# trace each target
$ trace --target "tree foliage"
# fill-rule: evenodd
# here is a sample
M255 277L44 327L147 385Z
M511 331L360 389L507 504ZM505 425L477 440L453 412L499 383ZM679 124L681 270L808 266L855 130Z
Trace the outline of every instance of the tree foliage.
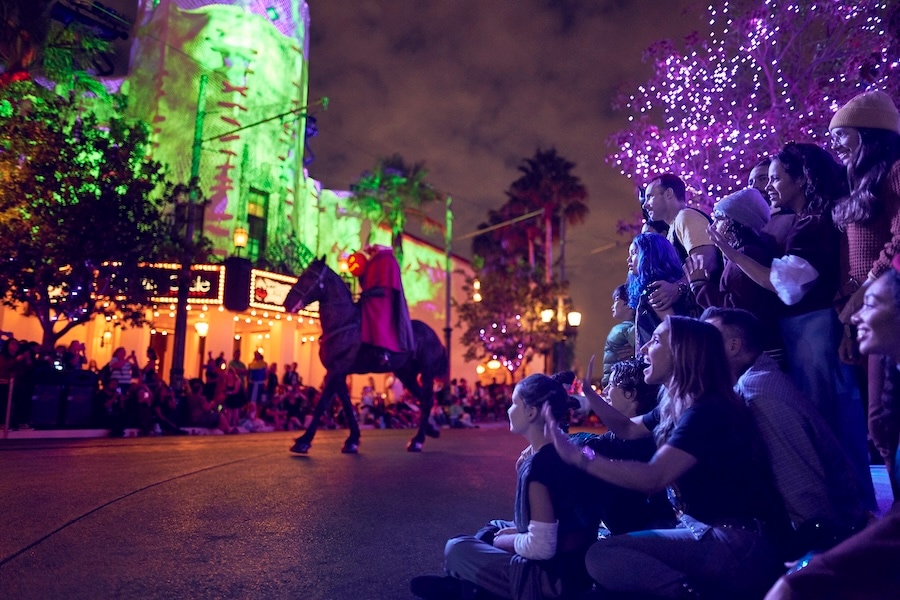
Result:
M190 191L185 187L166 187L161 165L145 158L149 148L147 127L143 124L118 117L102 122L72 94L62 97L27 80L0 87L0 227L4 233L0 238L0 296L7 307L24 304L43 326L45 346L49 346L71 329L100 314L117 323L141 324L147 295L137 266L141 263L185 257L185 246L166 210L166 204ZM195 253L190 260L208 259L208 243L188 245Z
M542 219L526 222L521 229L527 239L529 263L535 267L535 241L543 237L544 278L546 284L551 281L553 242L561 239L566 224L582 224L589 214L587 189L572 171L576 164L557 154L555 147L545 151L538 149L532 158L525 159L518 169L522 174L507 190L508 204L525 213L539 209L543 210Z
M558 312L560 297L565 311L571 308L566 282L554 274L552 268L552 246L562 238L565 224L582 224L588 213L586 188L572 171L576 165L559 155L554 148L546 151L538 149L532 158L524 159L519 168L521 175L506 191L507 200L499 209L488 212L488 223L482 223L481 229L499 226L476 237L473 241L475 277L465 282L471 293L468 301L458 306L459 322L466 329L461 339L467 347L466 359L497 359L514 374L524 364L528 364L536 354L549 353L565 336L558 326ZM548 323L541 319L542 310L552 310L553 316ZM476 278L480 283L480 301L474 300ZM516 220L538 210L539 216Z
M831 116L838 106L865 89L883 89L896 99L900 92L900 5L879 0L848 2L842 0L779 2L775 0L738 0L707 5L710 35L691 34L680 49L668 39L652 45L645 56L656 68L652 78L635 92L621 97L618 105L629 113L630 125L608 139L612 152L607 161L641 186L654 174L670 171L681 175L694 195L693 203L709 206L714 200L746 184L747 172L762 158L789 141L823 141Z
M561 339L555 318L558 298L566 295L565 287L555 282L547 284L534 280L529 264L520 258L518 263L490 271L490 276L467 278L463 287L470 299L457 305L458 325L464 325L464 332L459 340L466 349L464 357L467 361L497 360L515 376L519 368L530 363L536 355L550 353L555 343ZM552 310L555 316L550 322L541 321L542 310Z
M398 153L390 157L379 159L374 169L363 174L351 187L352 196L348 200L359 209L363 216L376 225L386 224L391 228L393 252L402 266L402 240L403 232L409 216L423 216L422 207L428 203L443 199L443 195L426 181L427 173L423 163L408 165Z

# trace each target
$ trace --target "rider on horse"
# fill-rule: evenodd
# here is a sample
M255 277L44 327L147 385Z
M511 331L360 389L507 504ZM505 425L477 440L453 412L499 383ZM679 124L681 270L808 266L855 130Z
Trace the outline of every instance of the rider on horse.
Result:
M372 346L381 364L387 367L393 354L404 355L413 351L415 347L410 317L401 281L400 268L391 248L379 245L371 245L351 256L348 262L350 272L358 277L362 291L359 301L361 312L361 341Z

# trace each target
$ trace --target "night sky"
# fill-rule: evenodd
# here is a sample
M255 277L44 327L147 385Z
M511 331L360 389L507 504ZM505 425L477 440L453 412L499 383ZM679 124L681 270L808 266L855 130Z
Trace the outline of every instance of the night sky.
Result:
M343 190L381 156L399 153L410 163L424 161L431 184L454 197L454 236L468 234L505 200L504 191L518 176L517 166L539 148L555 147L560 155L577 164L574 172L588 188L591 215L587 223L567 232L566 271L575 305L585 315L577 346L577 364L584 368L591 353L601 355L606 335L613 322L610 315L611 291L625 279L628 240L615 234L615 223L638 211L634 183L605 164L607 136L626 125L628 115L611 107L617 92L647 81L652 68L642 61L642 53L652 42L665 38L678 42L702 25L700 8L686 0L411 0L310 0L310 102L328 96L329 110L317 113L319 136L310 142L315 158L309 173L328 189ZM469 257L472 243L468 240L454 243L453 252ZM433 210L435 218L443 219L441 211Z

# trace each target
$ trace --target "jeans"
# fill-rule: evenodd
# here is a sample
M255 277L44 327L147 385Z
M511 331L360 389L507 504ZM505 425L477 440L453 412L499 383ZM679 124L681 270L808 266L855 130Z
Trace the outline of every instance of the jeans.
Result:
M559 598L562 594L563 583L558 577L552 576L541 568L538 563L527 564L527 560L492 546L493 533L503 528L516 526L513 522L496 520L478 532L477 536L458 536L447 541L445 548L445 568L448 574L464 581L472 583L496 597L514 600L539 598L546 599Z
M597 542L587 551L586 564L589 574L604 589L610 591L653 595L663 598L680 598L684 592L684 585L688 584L713 598L760 598L776 579L781 568L775 550L762 534L755 531L731 527L711 527L695 522L700 528L690 529L682 524L675 528L643 531L614 536Z
M841 340L842 330L835 311L829 308L782 319L780 323L781 332L785 343L787 370L793 381L808 400L816 406L829 425L850 460L868 510L877 509L870 469L867 439L867 423L862 400L851 367L842 363L838 357L838 347Z

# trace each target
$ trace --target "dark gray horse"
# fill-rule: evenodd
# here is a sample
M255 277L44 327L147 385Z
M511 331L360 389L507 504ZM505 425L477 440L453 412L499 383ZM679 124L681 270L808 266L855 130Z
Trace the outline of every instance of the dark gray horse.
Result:
M316 405L312 421L305 433L295 441L290 451L305 454L309 451L321 417L331 406L335 394L341 400L350 433L342 448L343 453L357 453L360 441L360 431L354 415L345 378L350 374L383 373L392 372L420 402L420 421L418 431L406 446L409 452L421 452L425 436L438 437L440 432L428 423L434 400L433 385L435 378L445 376L448 370L448 355L437 334L425 323L413 319L412 326L415 343L415 352L392 355L384 364L384 354L361 342L361 319L359 307L354 303L348 286L333 270L326 265L323 258L312 261L288 294L284 302L285 310L293 313L318 300L323 335L320 339L319 357L326 370L322 394Z

